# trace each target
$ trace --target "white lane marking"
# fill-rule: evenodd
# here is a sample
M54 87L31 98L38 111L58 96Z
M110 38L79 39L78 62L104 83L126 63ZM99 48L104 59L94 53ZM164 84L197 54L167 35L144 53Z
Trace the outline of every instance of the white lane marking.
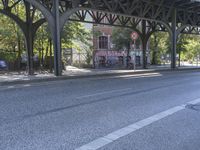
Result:
M140 74L126 75L118 75L110 77L106 77L105 79L115 79L122 78L133 79L144 78L155 77L164 76L162 74L158 73L149 73L147 74Z
M26 84L24 85L22 86L24 87L31 87L31 84Z
M15 86L9 86L6 88L11 89L17 87Z
M196 99L192 101L187 103L187 104L191 104L194 105L200 103L200 98L198 99Z
M100 95L113 93L127 91L132 90L132 88L124 88L126 89L121 89L106 91L97 93L86 95L80 96L75 98L77 99L88 98L88 97L99 96Z
M91 143L89 144L91 145L85 145L79 148L78 150L93 150L94 148L98 149L112 142L113 141L106 138L102 137L103 138L100 138L96 140Z
M133 79L145 78L156 77L160 77L162 75L150 75L152 76L147 76L133 77L119 77L125 79L130 79L128 80Z
M143 74L135 74L123 75L119 75L111 77L107 77L109 78L118 77L122 78L125 77L143 77L147 76L152 77L150 76L158 75L162 76L162 74L158 73L147 73Z
M151 124L155 122L165 118L178 112L187 108L185 106L188 104L197 104L200 103L200 98L197 99L193 100L194 101L187 102L187 104L180 105L159 113L152 116L125 127L111 133L103 137L101 137L91 142L76 149L77 150L96 150L105 146L117 140L134 132Z

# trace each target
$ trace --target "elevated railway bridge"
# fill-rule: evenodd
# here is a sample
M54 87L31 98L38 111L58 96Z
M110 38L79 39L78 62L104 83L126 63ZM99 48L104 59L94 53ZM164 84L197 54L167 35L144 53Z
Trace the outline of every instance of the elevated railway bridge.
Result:
M56 76L62 76L61 57L61 33L64 26L66 24L70 21L75 21L98 24L105 24L107 25L124 27L132 29L138 33L142 42L143 56L143 68L147 67L146 53L147 43L152 33L159 31L163 31L168 32L170 36L171 52L171 67L172 69L176 68L176 48L177 40L181 33L188 34L200 34L200 0L0 0L0 13L6 15L18 24L24 35L28 57L28 66L29 74L33 74L33 46L35 34L38 29L43 23L47 22L51 33L51 37L53 41L54 49L54 72ZM12 11L18 5L24 5L26 17L24 19ZM42 17L37 19L34 17L36 10L41 12ZM89 17L93 19L88 19Z

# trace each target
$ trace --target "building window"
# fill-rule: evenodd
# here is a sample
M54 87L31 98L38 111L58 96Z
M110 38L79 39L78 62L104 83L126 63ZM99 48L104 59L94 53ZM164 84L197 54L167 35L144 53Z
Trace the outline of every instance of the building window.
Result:
M108 49L108 37L106 36L100 36L99 39L99 49Z

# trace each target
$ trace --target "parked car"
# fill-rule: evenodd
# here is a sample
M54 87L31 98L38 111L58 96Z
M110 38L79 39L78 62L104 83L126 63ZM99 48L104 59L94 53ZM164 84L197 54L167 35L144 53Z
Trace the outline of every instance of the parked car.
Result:
M7 70L8 67L6 62L4 60L0 60L0 71L4 70L2 71Z

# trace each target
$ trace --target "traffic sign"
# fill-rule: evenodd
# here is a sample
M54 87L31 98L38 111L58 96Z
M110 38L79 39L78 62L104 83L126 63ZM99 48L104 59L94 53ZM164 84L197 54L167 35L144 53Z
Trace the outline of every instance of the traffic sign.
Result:
M138 39L139 37L138 33L136 32L132 32L131 35L131 39L134 41Z

